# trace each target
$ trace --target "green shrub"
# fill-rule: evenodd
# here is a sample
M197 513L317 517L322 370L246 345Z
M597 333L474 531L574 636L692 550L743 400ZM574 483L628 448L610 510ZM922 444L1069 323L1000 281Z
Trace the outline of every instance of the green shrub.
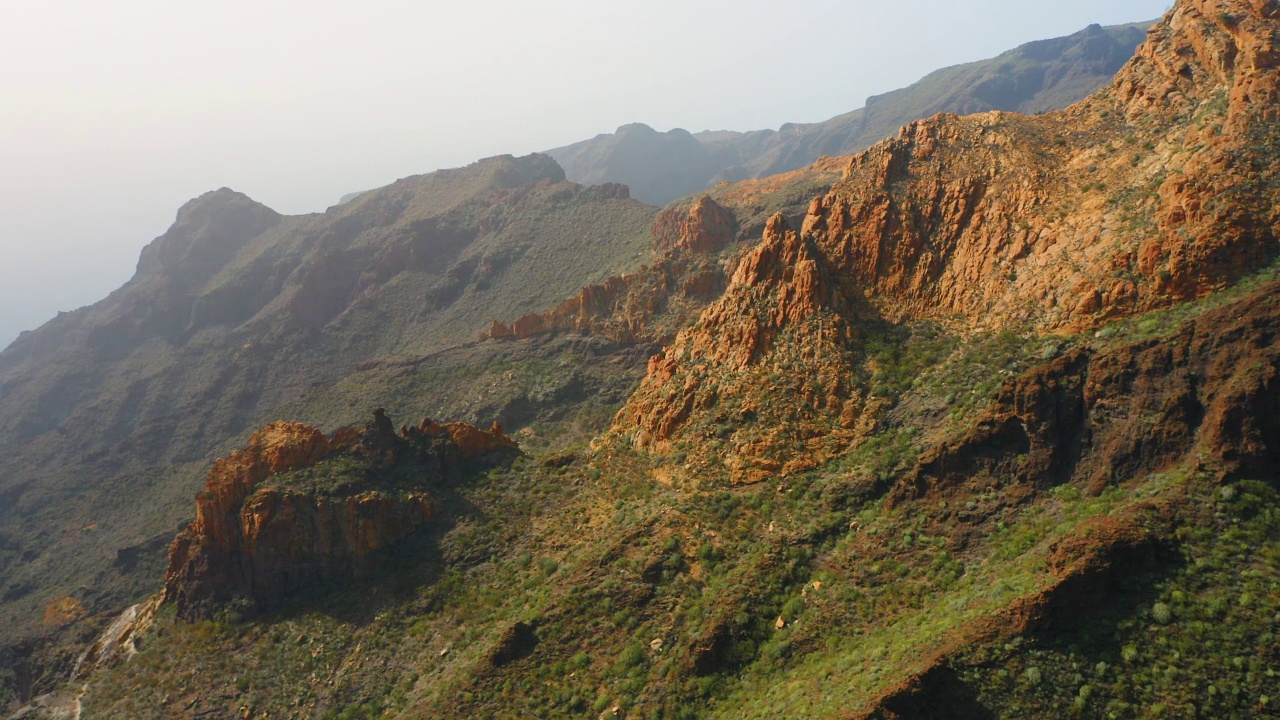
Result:
M1151 613L1154 620L1161 624L1167 624L1172 621L1173 616L1171 608L1166 604L1158 601L1153 607Z
M620 655L618 660L617 667L622 670L627 670L638 666L644 662L645 656L643 648L638 644L633 643L626 646Z

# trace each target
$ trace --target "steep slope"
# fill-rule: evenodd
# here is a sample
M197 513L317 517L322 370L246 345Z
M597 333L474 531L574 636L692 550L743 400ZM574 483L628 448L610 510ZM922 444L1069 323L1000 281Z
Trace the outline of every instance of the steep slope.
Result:
M987 407L888 476L892 503L867 493L864 477L882 458L855 454L823 468L733 492L678 490L653 482L643 458L615 446L589 456L552 456L460 485L454 526L434 538L440 553L419 552L353 586L251 622L187 624L160 614L128 663L103 663L81 696L85 717L191 717L235 711L298 718L385 713L393 717L521 717L539 714L704 717L1054 717L1123 713L1162 704L1170 711L1267 716L1272 674L1280 665L1272 637L1280 532L1275 485L1235 477L1275 466L1274 437L1267 428L1279 409L1279 290L1273 278L1181 309L1175 316L1150 315L1103 338L1076 336L1077 349L1011 374ZM955 374L945 363L922 373L913 401L927 400L934 383ZM1054 473L1046 458L1079 456L1078 472ZM1096 468L1109 467L1103 492L1091 494ZM990 431L1025 426L1029 448L1014 433Z
M432 497L452 525L425 524L423 544L389 556L390 568L245 622L232 616L192 624L160 611L121 653L107 652L140 611L127 609L85 653L96 669L36 704L79 703L85 717L724 717L728 718L1263 717L1274 715L1280 576L1280 427L1280 263L1275 263L1275 126L1280 7L1270 0L1180 0L1111 88L1066 111L1038 116L937 116L848 161L844 178L813 202L800 230L774 215L758 245L727 261L725 291L650 364L646 380L593 448L520 458ZM669 258L704 254L727 225L710 199L660 221ZM599 336L537 333L476 344L471 350ZM301 447L334 441L302 429ZM598 318L580 294L576 318Z
M766 178L721 184L708 193L672 203L656 217L652 228L654 261L635 272L616 276L589 286L549 310L530 313L510 321L495 319L480 339L523 338L568 330L585 331L621 342L670 343L678 330L688 325L723 292L742 253L760 237L768 222L781 218L801 222L815 194L826 193L837 180L848 159L827 158L803 169Z
M512 416L471 417L475 422L516 421L513 430L557 414L564 418L631 383L631 360L572 377L558 369L560 352L580 357L569 345L523 344L499 353L446 350L473 338L495 315L552 305L586 283L637 267L651 247L648 231L657 209L630 200L624 186L584 187L563 181L563 171L547 156L491 158L468 167L403 179L320 214L286 218L229 189L209 193L183 206L173 227L144 250L136 277L102 302L61 316L0 352L0 580L1 639L40 628L46 604L72 595L89 611L113 605L153 584L160 545L186 513L212 455L243 442L250 428L278 417L277 409L289 404L303 421L341 425L373 395L393 387L410 396L391 399L398 408L493 376L466 366L505 357L505 389L492 395L491 410L511 409ZM563 390L567 406L531 410L517 399ZM404 375L406 367L444 352L426 363L442 372ZM358 376L365 397L349 398L343 378ZM615 352L598 344L586 354ZM526 347L530 356L510 358Z
M865 399L849 382L858 370L849 349L861 333L847 320L855 314L851 292L810 240L790 229L780 214L766 227L763 242L740 261L723 296L649 364L647 379L620 414L618 423L634 446L658 452L674 452L723 467L737 482L756 482L777 473L812 467L828 458L827 447L845 446L860 431ZM694 448L673 438L682 426L697 418L702 447ZM791 458L778 455L778 446L806 448ZM684 464L685 471L700 470L698 462Z
M1143 39L1150 22L1104 28L1094 25L1070 36L1029 43L991 59L938 70L906 88L868 98L864 107L820 123L788 124L779 129L748 132L715 131L693 134L678 128L662 134L641 123L620 127L616 132L548 151L564 168L568 177L584 184L615 182L627 184L639 200L661 205L708 188L719 181L763 177L799 169L824 156L848 155L866 149L910 121L944 112L966 114L995 110L1035 113L1065 107L1109 82Z
M1031 117L996 112L964 117L941 115L906 125L898 136L850 159L842 180L812 203L798 236L815 260L845 285L849 310L832 309L845 326L932 321L961 335L1008 329L1063 333L1089 330L1111 320L1210 294L1273 259L1277 254L1280 142L1273 119L1277 78L1274 29L1265 4L1242 18L1184 3L1157 29L1111 87L1065 110ZM665 351L614 427L639 446L669 455L672 447L687 447L708 465L725 453L754 455L749 464L777 470L849 447L840 434L819 433L820 454L802 433L763 444L748 436L751 417L735 410L770 398L770 427L811 428L815 410L829 427L848 422L843 403L822 403L813 392L786 389L821 376L828 353L809 352L806 343L738 358L689 351L715 346L726 339L717 317L762 313L785 319L768 328L771 336L806 331L785 309L787 299L807 292L794 278L775 273L770 290L746 304L735 298L734 285ZM838 351L855 356L845 374L856 386L831 395L849 397L870 392L876 362L855 335L847 335ZM725 394L716 378L741 376L748 367L776 378L771 384ZM737 438L725 451L715 436ZM735 480L748 481L760 475L733 473Z

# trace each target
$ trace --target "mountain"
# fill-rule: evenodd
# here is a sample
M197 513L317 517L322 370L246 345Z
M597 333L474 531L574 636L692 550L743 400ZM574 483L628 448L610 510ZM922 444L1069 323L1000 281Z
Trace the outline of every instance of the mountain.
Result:
M1106 27L1094 25L1070 36L1028 43L993 58L934 71L909 87L868 98L864 107L820 123L786 124L779 129L748 132L710 131L693 134L678 128L662 134L643 124L626 125L611 133L546 152L563 166L569 179L586 184L616 182L628 184L637 199L660 206L723 181L775 175L807 166L822 156L847 155L865 149L910 121L943 112L962 114L1001 110L1031 114L1068 106L1107 83L1131 56L1152 22Z
M497 245L503 223L532 216L563 233L590 221L596 235L643 211L643 237L622 232L599 271L543 302L480 303L483 253L457 302L478 299L454 324L388 292L366 308L352 286L380 293L396 279L323 285L312 297L335 315L292 303L294 269L263 309L234 328L292 342L268 367L287 395L237 411L246 428L212 426L205 441L221 459L146 448L140 432L115 460L152 456L172 480L107 477L89 513L64 500L43 517L32 502L4 538L32 590L5 607L38 610L47 633L7 648L2 660L20 717L505 717L806 718L1248 716L1272 715L1280 580L1280 242L1280 6L1271 0L1179 0L1108 86L1067 108L1034 115L997 111L914 120L868 150L778 175L725 184L662 209L638 207L618 189L565 184L543 158L499 159L421 179L432 191L401 205L383 188L315 218L285 219L232 195L222 221L187 212L144 265L174 275L136 283L152 313L100 307L153 364L199 337L234 310L195 312L222 271L317 244L284 230L303 221L332 229L348 211L399 227L405 208L423 204L437 249L461 235ZM5 456L65 476L19 487L47 494L93 459L69 461L111 407L104 399ZM44 407L56 407L90 369L53 352L86 340L74 334L13 356L6 372L72 367L44 385L14 374L3 392L45 387ZM368 235L370 250L339 265L359 279L417 267L409 232ZM138 506L172 525L101 571L117 525L144 527ZM163 416L182 425L228 412L217 388ZM467 245L416 280L415 302L433 301L436 278L480 251ZM534 270L494 275L489 291L529 298ZM168 545L168 571L109 578ZM522 418L484 432L474 425L478 413ZM94 588L59 586L38 572L88 578ZM395 428L390 416L450 419ZM357 335L343 318L373 317ZM150 576L152 597L128 589ZM258 280L223 296L248 297Z
M517 430L619 397L643 368L643 352L596 340L533 341L506 348L466 348L493 316L552 305L590 279L634 268L647 256L655 209L629 199L625 186L586 187L564 181L561 169L546 155L491 158L460 169L407 178L319 214L285 217L228 188L209 193L184 205L171 229L143 250L135 277L107 298L25 334L0 354L0 623L4 640L42 628L45 607L71 595L86 613L112 606L152 584L162 571L162 548L183 517L213 454L242 442L254 428L284 413L330 430L367 411L370 400L401 415L427 413L486 424L498 420ZM619 363L599 369L567 367L563 358L610 357Z
M725 475L736 484L822 463L860 443L888 408L873 383L857 382L867 357L868 327L926 322L961 332L1081 333L1125 317L1204 297L1267 264L1277 251L1273 141L1267 128L1272 77L1265 53L1247 67L1221 31L1166 50L1173 41L1155 34L1109 88L1066 110L1033 116L994 112L961 117L943 114L905 125L898 135L853 158L828 194L815 198L800 227L791 230L781 214L772 218L759 247L741 259L724 293L650 365L648 377L624 410L619 427L636 446L666 455L678 447L682 472ZM1183 70L1168 58L1194 54L1198 62ZM781 402L779 392L805 401Z

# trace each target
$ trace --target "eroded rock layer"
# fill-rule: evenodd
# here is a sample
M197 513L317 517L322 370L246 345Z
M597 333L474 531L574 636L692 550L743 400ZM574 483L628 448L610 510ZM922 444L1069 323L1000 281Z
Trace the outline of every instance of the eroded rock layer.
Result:
M1192 467L1239 477L1272 477L1280 466L1280 285L1273 281L1246 298L1189 322L1171 337L1101 350L1075 349L1045 365L1004 382L994 402L968 430L924 453L914 474L892 489L890 502L900 503L927 495L948 495L964 484L972 489L1001 483L1025 494L1072 480L1095 493L1117 479L1155 472L1189 462Z
M775 472L815 465L858 431L865 398L848 383L856 362L849 351L858 332L847 320L854 310L843 284L810 239L799 236L779 214L768 223L762 244L741 259L723 297L704 312L700 319L650 362L647 377L614 423L628 433L636 446L655 451L681 451L680 430L693 419L697 431L710 437L710 443L699 450L716 455L736 482L752 482ZM803 455L787 461L785 453Z
M176 605L178 615L186 620L208 617L219 607L231 606L240 612L257 612L301 593L375 571L384 559L385 551L423 527L433 516L432 490L457 479L478 464L508 459L519 451L497 426L486 432L465 423L439 424L429 420L397 432L381 409L363 429L347 428L329 437L309 425L287 422L275 422L254 434L247 447L215 462L197 502L196 520L176 538L170 548L163 599Z

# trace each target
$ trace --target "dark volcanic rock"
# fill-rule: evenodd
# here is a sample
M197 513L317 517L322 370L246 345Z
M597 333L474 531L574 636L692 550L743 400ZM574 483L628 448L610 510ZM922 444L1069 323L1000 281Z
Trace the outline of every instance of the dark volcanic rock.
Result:
M991 407L963 434L924 453L915 474L892 489L889 501L899 503L930 494L947 494L998 482L1023 487L1025 493L1069 481L1081 483L1095 493L1116 479L1154 472L1192 459L1195 466L1230 477L1275 477L1280 465L1280 282L1271 282L1245 298L1189 322L1169 338L1095 351L1079 349L1004 383Z
M498 643L490 655L490 663L497 668L527 656L532 653L538 642L538 638L532 626L524 622L518 622L505 630L499 639Z

